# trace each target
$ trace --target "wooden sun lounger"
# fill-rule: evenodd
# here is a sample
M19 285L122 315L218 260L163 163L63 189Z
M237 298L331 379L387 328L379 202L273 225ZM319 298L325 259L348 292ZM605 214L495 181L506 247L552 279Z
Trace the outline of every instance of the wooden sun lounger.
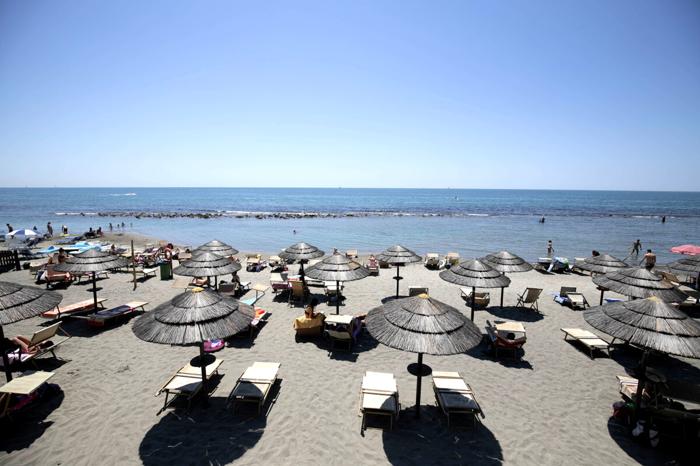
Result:
M16 378L0 387L0 418L10 415L11 411L10 401L13 395L31 395L52 377L55 376L53 372L36 371L28 373Z
M396 381L393 374L367 371L362 380L360 402L360 410L362 414L362 420L361 433L366 429L366 417L368 414L385 416L389 417L390 423L390 430L393 429L393 425L394 419L398 417L400 409L399 396Z
M444 372L434 371L432 375L433 388L438 405L447 417L449 429L451 421L451 416L457 414L467 414L472 416L475 426L479 415L484 418L484 414L471 388L460 375L458 372Z
M576 328L562 328L560 329L564 334L564 339L567 340L567 337L570 337L586 346L589 351L590 358L594 359L593 353L596 349L607 352L610 357L610 344L593 333L587 330Z
M150 277L148 276L156 277L157 275L158 267L150 267L152 268L148 268L136 269L136 274L138 275L142 275L144 279Z
M257 413L260 414L262 409L273 386L276 382L278 378L280 363L272 362L254 362L253 365L246 369L237 382L229 397L229 403L233 405L234 412L237 403L252 403L257 405Z
M88 282L92 277L92 273L90 272L86 272L84 273L80 273L78 274L74 273L73 276L76 280L77 278L77 283L81 283L83 279L83 278L87 278ZM105 270L106 271L95 272L96 279L99 278L109 278L109 273Z
M95 327L104 327L119 319L130 315L140 310L145 312L145 306L149 302L137 301L132 301L120 306L114 307L115 308L101 310L84 317L87 321L88 325Z
M66 306L58 306L50 311L44 312L41 316L45 318L58 319L64 316L68 316L73 314L77 314L90 311L94 309L94 299L88 299ZM98 298L97 302L98 308L104 308L103 304L108 298Z
M166 394L162 411L168 407L168 396L173 395L171 402L178 396L186 396L188 404L188 410L191 406L191 401L200 391L202 387L201 367L195 367L189 363L179 370L156 392L155 396L165 393ZM218 358L206 366L206 377L208 381L214 374L218 374L219 367L224 361Z

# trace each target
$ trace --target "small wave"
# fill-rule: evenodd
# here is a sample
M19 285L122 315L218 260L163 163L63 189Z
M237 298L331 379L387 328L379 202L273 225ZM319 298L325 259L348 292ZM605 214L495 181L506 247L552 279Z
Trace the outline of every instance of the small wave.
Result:
M135 196L138 194L131 192L127 193L117 193L109 194L109 196L117 197L124 196Z

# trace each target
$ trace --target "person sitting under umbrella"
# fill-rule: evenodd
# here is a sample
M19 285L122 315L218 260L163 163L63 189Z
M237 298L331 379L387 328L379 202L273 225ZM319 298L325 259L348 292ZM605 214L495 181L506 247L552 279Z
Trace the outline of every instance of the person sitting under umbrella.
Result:
M17 335L16 337L10 338L5 337L3 346L8 353L12 353L19 349L22 354L36 354L43 346L50 346L53 344L51 341L43 342L40 344L32 346L30 338L22 335Z
M315 312L315 308L319 303L318 298L314 297L304 311L304 316L301 316L295 319L293 327L296 331L297 335L320 335L322 330L325 318L325 314Z

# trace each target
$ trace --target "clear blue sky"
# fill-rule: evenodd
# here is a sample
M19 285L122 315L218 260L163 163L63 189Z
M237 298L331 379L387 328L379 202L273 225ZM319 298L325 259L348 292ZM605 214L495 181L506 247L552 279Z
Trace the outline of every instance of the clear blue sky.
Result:
M0 186L306 186L698 190L700 166L700 4L697 0L619 1L336 1L243 2L227 1L50 1L0 0L0 181Z

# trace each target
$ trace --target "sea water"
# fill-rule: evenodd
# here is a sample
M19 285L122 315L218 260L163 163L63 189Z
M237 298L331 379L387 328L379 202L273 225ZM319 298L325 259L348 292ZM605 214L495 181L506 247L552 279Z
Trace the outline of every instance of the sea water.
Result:
M362 253L377 252L394 244L402 244L420 253L458 251L463 258L478 257L490 252L506 249L532 261L546 254L546 241L553 240L555 254L571 258L589 256L593 249L625 259L633 241L640 238L644 249L653 248L662 263L678 258L668 251L674 245L700 242L700 192L644 192L598 191L411 189L283 188L1 188L0 193L0 224L11 223L15 229L38 227L43 233L49 220L57 233L64 224L74 233L81 233L92 227L125 224L126 230L193 246L215 238L226 242L243 251L275 252L295 242L306 241L326 250L358 249Z

